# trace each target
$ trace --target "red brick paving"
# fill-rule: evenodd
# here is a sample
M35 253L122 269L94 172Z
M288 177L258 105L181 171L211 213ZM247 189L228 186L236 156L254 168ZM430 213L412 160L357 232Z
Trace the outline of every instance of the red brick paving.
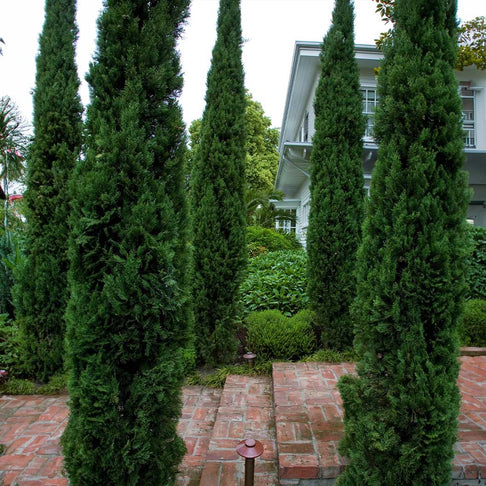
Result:
M336 387L337 381L344 373L354 373L354 365L345 363L341 364L309 363L276 363L274 367L274 392L276 423L279 457L279 471L281 484L297 484L297 479L317 479L335 478L345 467L346 459L337 452L337 444L343 433L342 414L342 402ZM453 469L453 480L466 480L486 478L486 356L462 356L459 383L462 396L458 441L455 446L456 454Z
M59 443L59 439L67 423L68 409L66 404L67 396L52 397L38 396L0 396L0 443L7 447L4 453L0 458L0 480L4 486L14 485L19 486L68 486L68 481L62 474L62 466L63 460Z
M276 450L276 442L272 396L272 379L267 377L229 376L226 381L211 439L209 449L200 484L202 486L242 486L244 481L244 460L236 452L236 446L244 439L251 438L259 440L264 445L264 454L255 461L255 486L265 486L278 485Z
M179 468L180 472L177 477L177 486L198 486L200 481L205 458L207 454L211 435L220 401L222 390L220 389L205 388L200 386L187 386L183 388L183 406L181 418L178 425L178 434L184 438L187 450L187 453L182 462Z
M347 461L337 453L337 443L343 432L341 400L335 384L342 374L354 372L354 366L346 363L334 365L319 363L287 363L274 365L275 417L272 405L272 387L270 378L229 376L224 391L192 386L183 388L183 409L178 431L185 441L188 452L181 465L176 486L239 486L243 484L244 461L235 452L236 445L244 438L255 438L262 441L265 447L264 455L256 461L255 486L287 485L298 484L298 479L322 480L335 478L344 467ZM0 444L6 445L6 451L0 458L0 483L6 486L68 486L68 480L62 475L62 457L59 445L59 439L66 425L68 410L66 403L67 397L11 396L0 396ZM457 443L453 474L454 480L478 480L486 477L486 356L476 357L462 356L459 383L463 398L460 416L459 439ZM280 456L279 471L276 464L276 437Z

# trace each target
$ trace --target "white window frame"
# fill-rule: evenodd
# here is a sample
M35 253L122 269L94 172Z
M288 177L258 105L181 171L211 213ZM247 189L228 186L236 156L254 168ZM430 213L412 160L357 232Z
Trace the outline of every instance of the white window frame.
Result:
M466 148L476 148L476 90L472 87L470 82L460 82L459 87L459 92L462 102L463 127L464 133L464 143ZM470 100L469 106L465 106L468 100Z
M377 87L373 85L360 85L360 91L362 95L362 112L366 119L366 124L364 137L363 137L365 141L374 141L373 129L374 125L374 117L375 113L379 100L377 91ZM373 98L369 95L373 92Z

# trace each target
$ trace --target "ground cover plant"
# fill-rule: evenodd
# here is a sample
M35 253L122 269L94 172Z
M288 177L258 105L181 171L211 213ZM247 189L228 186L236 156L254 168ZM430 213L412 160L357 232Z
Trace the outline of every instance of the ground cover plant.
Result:
M285 251L269 252L250 259L247 271L247 275L240 288L240 300L243 310L243 317L250 312L271 309L279 309L285 316L290 316L308 307L308 298L306 292L307 281L306 276L306 268L307 258L304 250L283 250Z

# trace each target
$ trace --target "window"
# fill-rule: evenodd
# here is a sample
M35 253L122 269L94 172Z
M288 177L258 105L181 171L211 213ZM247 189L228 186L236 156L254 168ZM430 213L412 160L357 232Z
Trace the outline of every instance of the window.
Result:
M374 115L378 102L378 97L377 93L376 88L370 88L362 87L360 91L362 95L362 111L365 116L366 120L366 125L364 137L364 141L373 141L374 137L373 133L374 119Z
M285 217L281 216L276 218L276 229L281 230L287 233L296 233L296 209L288 209L283 211L289 215L289 219L285 219Z
M471 89L471 82L461 82L459 86L459 91L462 101L463 128L464 132L464 142L466 148L475 148L476 144L476 139L475 134L476 130L475 121L475 93L474 89Z

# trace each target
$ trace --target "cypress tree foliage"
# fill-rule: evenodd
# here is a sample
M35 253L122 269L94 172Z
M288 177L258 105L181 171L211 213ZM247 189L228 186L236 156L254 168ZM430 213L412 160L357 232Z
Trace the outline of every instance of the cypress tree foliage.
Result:
M92 102L88 110L87 156L77 168L71 186L73 192L72 231L69 244L71 297L67 309L67 345L69 370L70 418L63 440L66 467L72 485L171 485L186 447L175 432L181 408L180 388L184 377L185 351L190 339L188 290L187 217L182 166L185 152L184 127L177 99L182 85L179 58L175 46L188 11L189 1L109 0L99 20L98 50L88 77L91 86Z
M245 100L244 77L241 59L241 16L239 0L221 0L218 15L217 40L213 50L212 63L207 80L206 106L203 116L201 131L201 140L195 158L192 179L192 204L194 255L194 308L198 353L199 359L208 363L227 362L233 357L237 347L235 327L235 318L237 311L238 291L246 261L244 184L245 180Z
M25 264L18 270L18 284L14 290L16 306L16 314L21 326L23 347L22 354L27 372L39 380L45 380L63 368L65 325L64 315L68 299L67 282L68 259L67 250L69 203L67 192L68 182L80 153L82 138L82 107L78 93L79 81L74 59L77 30L75 23L75 0L45 0L45 21L40 40L40 50L37 59L36 87L34 97L34 136L28 159L27 188L25 195L27 224L26 255Z
M321 73L314 106L316 118L311 159L311 205L307 241L308 263L308 295L315 314L315 324L321 335L322 346L342 350L352 345L353 333L349 307L355 297L356 287L355 265L364 213L364 184L362 164L362 138L364 134L364 119L362 113L362 96L360 92L359 73L354 52L354 22L353 3L349 0L336 0L332 26L323 41L321 55Z
M341 449L351 460L338 485L449 485L459 409L457 324L466 288L464 278L468 241L465 217L468 197L467 179L461 168L464 160L461 121L461 103L453 70L456 56L456 1L396 0L396 29L385 49L385 57L379 77L380 106L378 110L375 133L381 143L371 186L371 195L358 258L358 296L356 304L357 331L355 344L360 357L357 368L358 378L345 378L340 383L345 412L345 435Z

